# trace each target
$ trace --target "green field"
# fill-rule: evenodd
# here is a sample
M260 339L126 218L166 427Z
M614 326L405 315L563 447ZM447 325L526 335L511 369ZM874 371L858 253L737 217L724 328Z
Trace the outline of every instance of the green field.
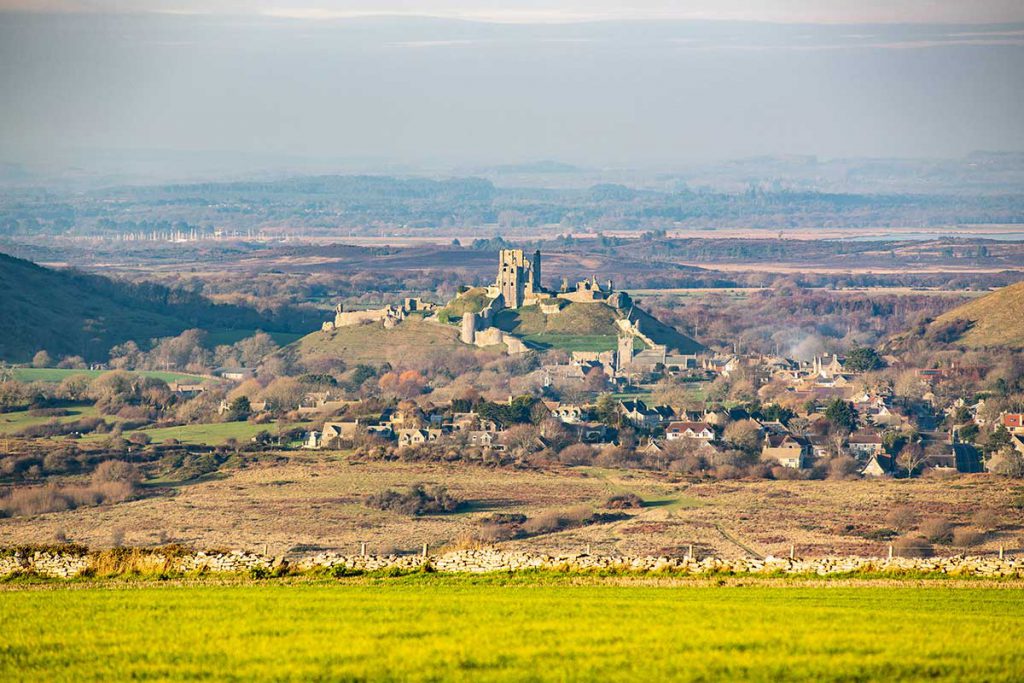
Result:
M41 382L58 383L71 375L84 375L91 378L97 377L108 371L95 370L50 368L14 368L13 373L14 379L23 382L30 382L37 381ZM174 381L183 382L204 382L205 378L198 376L175 372L153 371L138 371L133 373L162 380L169 383Z
M67 409L70 415L59 416L32 415L28 410L24 410L6 413L0 413L0 434L12 434L30 426L56 421L61 423L73 421L85 417L94 417L99 416L98 410L93 406L74 406Z
M264 430L275 436L280 430L278 423L258 424L243 421L218 423L194 424L153 429L139 430L150 436L153 443L160 443L169 439L175 439L185 444L204 444L214 446L223 444L229 439L234 439L240 442L247 442L254 436ZM302 425L301 423L288 423L280 426L281 429L288 429Z
M0 677L4 680L308 680L497 681L838 680L952 680L1018 681L1024 679L1024 658L1019 657L1024 628L1024 603L1019 589L942 585L807 586L776 584L710 586L523 577L505 579L419 575L397 579L348 579L335 583L151 584L47 585L0 592Z

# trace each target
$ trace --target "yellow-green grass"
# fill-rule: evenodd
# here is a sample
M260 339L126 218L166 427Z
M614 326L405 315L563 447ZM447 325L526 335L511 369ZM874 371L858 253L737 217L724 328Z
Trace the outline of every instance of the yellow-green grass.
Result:
M879 680L1018 681L1024 679L1024 660L1018 654L1024 631L1024 603L1017 589L966 587L730 585L726 587L586 581L574 586L571 579L421 577L330 583L248 583L229 585L134 585L16 590L0 593L4 637L0 645L0 677L4 680L350 680L454 681Z
M47 423L51 421L64 422L73 421L85 417L95 417L99 415L95 406L76 406L65 409L70 413L64 416L33 415L27 410L4 413L0 413L0 434L12 434L28 427Z
M602 352L616 349L617 339L615 335L583 335L551 333L524 335L522 339L529 344L542 349L555 348L570 352L576 351L583 352Z
M242 421L232 422L186 425L153 429L139 430L149 436L152 442L161 443L170 439L175 439L185 444L204 445L214 446L223 444L231 438L241 442L247 442L258 433L266 431L273 435L285 430L302 426L304 423L286 423L280 425L276 423L258 424ZM131 433L126 432L125 437Z
M70 376L77 375L82 375L92 378L98 377L108 371L95 370L52 368L15 368L13 372L14 379L24 382L39 382L58 383ZM174 381L183 382L204 382L204 377L182 373L159 371L139 371L134 374L163 380L169 383Z
M553 314L544 314L537 305L526 306L515 310L507 309L498 313L495 318L495 326L522 336L546 334L573 335L602 335L614 337L618 334L616 320L620 317L616 310L603 303L569 303Z

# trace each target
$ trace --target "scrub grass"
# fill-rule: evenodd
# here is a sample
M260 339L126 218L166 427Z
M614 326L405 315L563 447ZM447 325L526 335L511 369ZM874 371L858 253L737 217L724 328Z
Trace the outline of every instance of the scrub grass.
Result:
M1018 589L921 586L786 586L757 584L716 587L513 576L451 577L421 573L400 578L297 582L15 585L0 594L3 639L0 643L0 680L123 680L128 679L501 681L546 680L1022 680L1024 670L1018 647L1024 632L1024 604Z

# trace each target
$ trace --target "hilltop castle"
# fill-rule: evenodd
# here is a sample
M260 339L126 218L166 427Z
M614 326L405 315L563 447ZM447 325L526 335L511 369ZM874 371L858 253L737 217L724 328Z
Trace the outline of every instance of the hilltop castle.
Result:
M518 335L498 328L495 319L502 310L536 306L544 316L556 316L576 303L603 303L616 311L617 345L616 350L595 354L583 354L623 372L626 368L685 363L685 356L703 347L637 307L627 293L614 290L612 282L600 283L595 276L578 281L572 289L564 277L558 290L548 290L542 285L541 254L538 249L528 258L522 249L502 249L499 255L498 271L494 283L486 287L486 299L479 310L467 310L461 315L459 339L466 344L482 347L504 345L509 354L525 353L530 349ZM407 298L399 305L388 305L378 309L346 311L341 305L337 305L333 321L323 322L322 329L326 332L353 325L381 323L386 330L395 327L412 314L440 325L437 305L418 298Z
M595 277L577 282L574 288L570 288L568 280L564 278L558 291L544 289L541 278L541 252L537 249L529 260L522 249L504 249L500 252L497 277L494 284L488 287L487 294L491 300L501 296L504 307L514 309L539 303L546 313L561 300L578 303L603 301L618 309L624 308L629 305L629 298L625 293L615 292L611 280L602 285Z

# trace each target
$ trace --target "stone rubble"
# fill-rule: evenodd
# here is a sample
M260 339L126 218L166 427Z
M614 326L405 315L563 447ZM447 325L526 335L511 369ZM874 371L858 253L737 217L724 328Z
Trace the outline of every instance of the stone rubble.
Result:
M959 576L1024 578L1024 558L968 557L960 556L919 559L850 557L734 559L675 557L631 557L582 554L554 555L484 549L455 551L437 555L376 556L321 553L291 561L243 551L219 552L202 551L165 554L157 549L132 551L133 567L159 573L250 573L256 570L272 570L285 564L301 571L342 567L352 571L415 571L427 566L437 572L460 573L512 572L528 570L599 572L667 573L696 575L719 574L835 575L850 573L933 573ZM22 573L58 578L70 578L83 574L97 573L96 562L102 553L72 553L48 550L18 549L0 550L0 577Z

